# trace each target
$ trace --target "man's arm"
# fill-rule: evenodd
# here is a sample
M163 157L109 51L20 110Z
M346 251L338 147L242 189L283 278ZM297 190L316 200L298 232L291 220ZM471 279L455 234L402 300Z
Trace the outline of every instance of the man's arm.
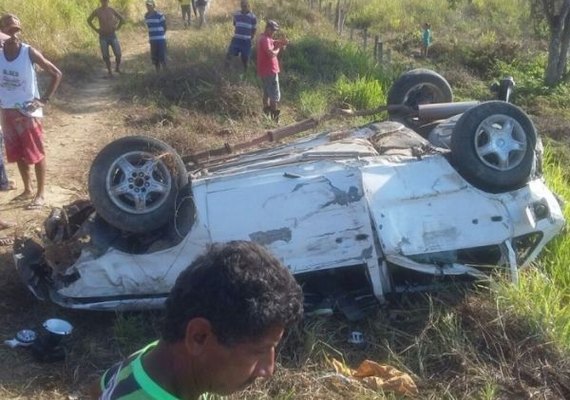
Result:
M281 43L279 40L267 39L265 43L263 44L263 48L269 57L277 57L281 49Z
M44 103L48 101L58 88L62 78L62 74L60 70L52 63L48 60L37 50L33 48L30 48L30 57L33 63L38 65L51 76L51 80L47 90L40 100Z
M100 33L99 28L96 27L93 23L93 21L96 16L96 10L91 13L87 20L88 25L97 33L99 34Z
M119 13L116 10L112 9L113 12L115 16L118 20L119 21L117 26L116 29L117 30L119 30L124 23L125 21L124 17Z

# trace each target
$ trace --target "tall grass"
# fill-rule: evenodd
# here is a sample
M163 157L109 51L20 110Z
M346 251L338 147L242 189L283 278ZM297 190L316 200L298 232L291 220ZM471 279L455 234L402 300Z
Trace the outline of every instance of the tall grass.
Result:
M61 69L63 68L66 82L72 76L82 79L100 63L94 60L100 59L97 34L91 30L86 21L91 12L101 4L98 0L80 1L58 0L43 0L39 1L21 0L0 0L0 13L13 13L19 17L23 25L22 36L23 40L38 49ZM144 9L144 5L135 0L114 0L110 4L128 20L134 12Z
M359 77L352 81L342 75L335 85L335 89L342 103L356 109L369 109L377 107L386 102L386 99L382 85L377 79L366 77Z
M517 313L526 317L534 324L536 329L565 349L570 351L570 238L566 231L549 244L536 268L525 271L521 276L519 284L515 286L509 285L501 286L498 293L500 303L506 308L513 307ZM570 199L570 175L567 168L568 155L553 141L546 146L544 161L545 176L550 187L565 200ZM570 221L570 205L567 201L563 210L566 219Z
M23 25L23 36L26 41L36 46L45 53L53 57L58 57L79 49L94 48L96 44L96 35L87 25L86 20L89 15L101 3L96 0L83 1L53 0L32 1L26 0L0 0L0 13L13 13L19 17ZM112 6L127 17L129 17L137 2L133 0L116 0L112 2Z

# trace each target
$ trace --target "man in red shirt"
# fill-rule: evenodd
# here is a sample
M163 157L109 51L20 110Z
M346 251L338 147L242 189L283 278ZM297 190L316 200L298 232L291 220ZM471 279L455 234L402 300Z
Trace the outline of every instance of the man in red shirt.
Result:
M281 50L285 48L288 43L287 39L273 39L274 33L279 30L279 26L277 22L273 20L267 20L266 26L264 31L260 36L257 42L257 73L263 83L263 112L267 115L271 115L272 119L278 123L280 112L277 108L281 96L278 76L280 71L279 62L277 57Z

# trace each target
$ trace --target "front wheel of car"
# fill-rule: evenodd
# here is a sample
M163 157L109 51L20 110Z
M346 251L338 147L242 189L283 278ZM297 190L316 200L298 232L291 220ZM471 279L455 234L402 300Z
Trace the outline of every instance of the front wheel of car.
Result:
M499 192L517 189L527 182L532 172L535 160L535 149L537 141L537 135L534 125L527 115L519 108L511 104L501 101L489 101L467 110L458 120L452 133L451 146L453 163L463 177L475 186L483 190L494 192Z
M110 143L101 150L93 162L89 174L89 192L91 200L98 214L110 224L122 230L137 233L147 232L162 227L174 218L176 198L179 190L188 183L188 176L183 162L175 150L162 141L146 136L128 136Z

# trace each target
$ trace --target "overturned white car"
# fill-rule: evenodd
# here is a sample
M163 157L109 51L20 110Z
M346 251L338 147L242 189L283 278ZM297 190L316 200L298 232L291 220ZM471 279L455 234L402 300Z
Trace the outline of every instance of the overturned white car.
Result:
M46 222L44 241L22 240L15 249L16 266L24 282L38 298L48 298L64 307L88 309L141 309L161 306L180 271L189 265L211 242L249 240L264 244L312 291L329 291L323 295L345 294L364 287L381 302L392 293L430 288L434 284L459 277L479 278L493 271L503 271L516 280L518 268L527 265L562 228L564 221L559 203L540 176L540 147L532 121L518 108L502 100L482 103L451 103L451 90L443 78L431 71L415 70L403 75L392 88L389 112L393 121L379 122L353 129L316 134L285 145L237 155L233 154L186 165L170 146L147 136L125 137L107 145L93 161L89 183L91 199L55 210Z

